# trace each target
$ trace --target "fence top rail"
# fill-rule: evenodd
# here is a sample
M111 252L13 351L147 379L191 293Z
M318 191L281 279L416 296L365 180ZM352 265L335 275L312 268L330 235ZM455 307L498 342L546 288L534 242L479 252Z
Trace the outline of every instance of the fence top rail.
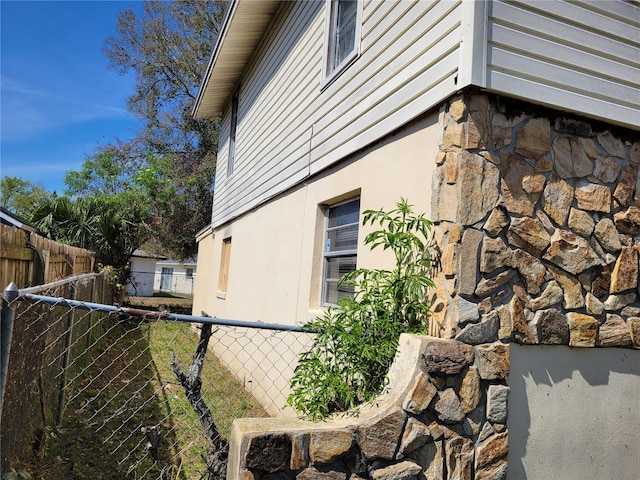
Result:
M54 288L71 283L90 279L96 277L100 273L85 273L71 276L52 282L23 289L20 290L21 293L28 294L33 294L45 290Z
M279 331L300 332L305 332L309 333L309 330L297 325L288 325L268 323L257 321L248 321L225 319L207 316L197 316L173 313L165 311L158 311L146 310L115 305L108 305L76 300L32 294L27 291L32 289L18 290L17 300L26 301L33 303L44 303L53 306L60 306L70 308L78 308L88 310L93 310L112 313L120 313L140 317L147 319L164 320L171 320L180 322L209 324L223 326L240 327L258 329L266 329Z

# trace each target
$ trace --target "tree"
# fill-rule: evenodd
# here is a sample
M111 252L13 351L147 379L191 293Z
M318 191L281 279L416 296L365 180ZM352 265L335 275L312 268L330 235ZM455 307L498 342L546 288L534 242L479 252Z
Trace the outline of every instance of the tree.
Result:
M69 171L65 172L64 182L67 187L65 193L71 196L89 195L94 196L104 195L119 196L132 193L136 190L134 183L134 177L140 169L144 167L144 154L137 151L137 142L124 142L118 140L114 142L97 148L92 155L87 155L79 171Z
M195 253L195 234L210 221L212 194L211 180L215 166L209 162L200 163L194 154L179 156L183 160L178 163L173 153L155 154L141 151L142 146L136 141L124 143L118 142L101 147L92 155L86 157L80 170L67 172L65 176L66 193L72 196L97 196L106 195L123 204L137 204L147 212L151 233L165 252L171 252L175 258L184 259Z
M217 124L209 121L192 119L191 113L202 77L204 73L223 18L225 2L218 1L184 0L179 2L166 2L144 1L142 17L137 16L131 7L126 9L118 16L116 35L106 39L103 51L108 58L110 67L123 74L133 71L136 76L135 92L128 100L128 109L146 122L144 138L154 152L200 151L201 155L211 153L217 144Z
M42 183L34 183L15 177L3 177L0 181L0 188L1 192L0 201L0 205L4 208L26 219L30 217L31 213L39 202L45 199L55 195L55 192L48 192Z
M142 14L138 16L131 7L119 14L115 35L106 39L103 50L109 60L109 66L122 74L135 72L135 93L128 98L128 109L144 121L144 128L135 138L126 143L116 142L100 148L86 160L80 172L69 172L65 181L71 193L79 196L103 187L109 193L144 192L150 199L154 235L169 252L181 259L196 253L195 235L210 222L219 125L217 120L195 120L191 114L202 76L205 70L223 18L225 1L184 0L179 2L144 1Z
M120 268L125 267L134 251L144 243L149 235L147 222L148 210L140 203L128 201L124 202L118 197L104 195L100 196L70 198L65 196L52 198L40 203L31 217L37 228L47 237L60 242L94 251L100 263Z

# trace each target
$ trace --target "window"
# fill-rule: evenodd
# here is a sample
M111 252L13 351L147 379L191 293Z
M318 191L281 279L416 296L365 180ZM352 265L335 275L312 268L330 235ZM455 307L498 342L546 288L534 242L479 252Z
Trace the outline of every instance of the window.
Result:
M193 277L194 269L192 268L187 268L186 271L186 278L188 279L192 279Z
M325 79L330 79L349 64L358 54L360 30L361 6L361 1L357 0L327 0L326 55L326 60L324 74Z
M336 305L340 299L353 295L353 288L345 285L338 286L339 279L345 274L356 269L358 232L360 203L360 199L354 199L337 205L328 207L326 211L326 219L325 246L323 254L324 263L323 268L323 286L322 301L323 305Z
M227 292L228 282L229 268L231 248L231 237L230 237L223 240L222 245L222 254L221 259L219 280L218 289L219 292Z
M236 135L238 116L238 112L239 94L237 91L232 98L230 125L229 153L227 169L227 178L231 177L233 173L234 169L235 155L236 145Z

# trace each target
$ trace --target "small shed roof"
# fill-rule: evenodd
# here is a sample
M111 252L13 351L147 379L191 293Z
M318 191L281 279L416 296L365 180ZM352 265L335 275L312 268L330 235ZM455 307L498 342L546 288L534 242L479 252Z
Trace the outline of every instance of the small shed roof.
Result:
M147 253L147 252L141 249L136 249L133 254L131 258L148 258L161 260L166 259L166 257L161 255Z
M3 207L0 207L0 219L1 223L7 225L14 226L23 230L28 231L33 233L37 233L36 228L31 225L24 220L19 216L11 212Z

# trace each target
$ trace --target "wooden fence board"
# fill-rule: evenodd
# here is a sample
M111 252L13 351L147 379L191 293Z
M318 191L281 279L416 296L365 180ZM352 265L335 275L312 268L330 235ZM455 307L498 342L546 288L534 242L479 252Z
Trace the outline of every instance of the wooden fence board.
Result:
M1 244L0 253L0 286L3 290L10 282L15 282L19 289L32 286L36 250L41 255L44 265L44 284L56 281L71 275L92 272L95 264L95 254L87 250L55 242L36 234L28 232L12 226L0 225L0 240Z

